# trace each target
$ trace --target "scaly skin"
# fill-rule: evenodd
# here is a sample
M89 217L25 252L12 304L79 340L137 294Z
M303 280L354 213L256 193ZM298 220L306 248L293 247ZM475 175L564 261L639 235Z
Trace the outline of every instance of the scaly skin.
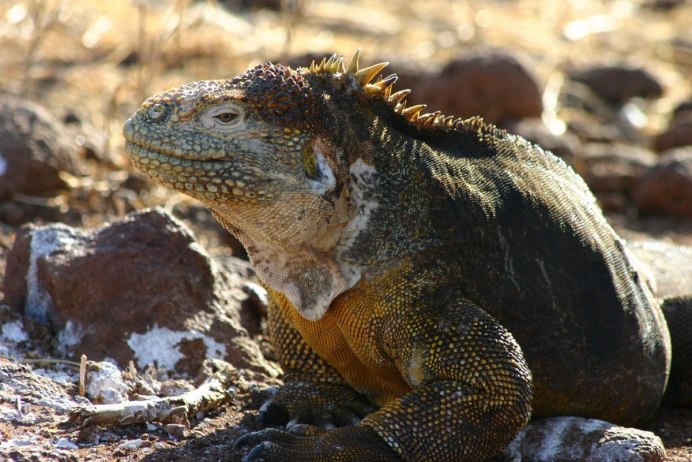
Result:
M355 56L347 70L337 57L297 70L274 64L261 65L231 80L193 82L148 99L124 126L132 163L159 182L203 201L226 228L240 239L270 294L269 321L278 358L285 371L285 384L260 411L265 422L288 430L270 429L242 437L236 445L253 447L247 460L291 461L434 460L439 461L482 460L501 451L532 416L581 415L627 424L646 418L660 405L670 366L670 344L662 313L630 262L626 249L605 221L583 181L560 160L521 139L485 125L479 120L460 121L404 105L405 93L390 93L395 77L374 79L384 65L360 69Z

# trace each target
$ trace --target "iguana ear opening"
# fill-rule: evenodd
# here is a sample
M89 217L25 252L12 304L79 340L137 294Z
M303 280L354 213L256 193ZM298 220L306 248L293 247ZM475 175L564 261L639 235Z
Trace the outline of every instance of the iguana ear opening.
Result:
M324 193L333 190L336 185L336 180L333 169L328 158L328 155L316 140L305 146L302 153L302 163L305 174L308 179L312 189L320 193Z
M312 179L316 179L317 173L317 158L313 148L311 144L307 144L303 150L302 155L302 162L305 173L308 177Z

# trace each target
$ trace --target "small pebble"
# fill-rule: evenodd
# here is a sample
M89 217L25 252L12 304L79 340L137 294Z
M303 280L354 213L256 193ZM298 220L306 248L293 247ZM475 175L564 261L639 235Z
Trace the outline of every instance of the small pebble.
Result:
M116 449L121 450L132 450L137 449L141 447L143 442L141 439L137 438L138 439L129 440L125 441L119 445L118 445Z
M120 437L116 434L112 432L108 431L101 433L99 440L102 442L112 442L120 440Z
M186 429L184 425L180 424L166 424L163 429L171 436L175 438L184 438L186 433Z
M78 445L72 442L67 438L65 437L60 437L55 444L55 447L62 449L78 449Z

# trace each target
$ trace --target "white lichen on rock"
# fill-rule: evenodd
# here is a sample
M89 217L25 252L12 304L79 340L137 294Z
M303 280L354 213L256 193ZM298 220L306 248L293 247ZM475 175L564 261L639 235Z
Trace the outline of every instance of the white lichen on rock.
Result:
M176 363L185 357L178 346L183 340L202 340L207 350L206 357L212 359L225 359L227 350L225 345L202 333L193 331L174 331L166 327L156 325L143 334L132 333L127 341L128 346L133 350L139 367L144 368L149 364L156 363L158 367L174 371Z

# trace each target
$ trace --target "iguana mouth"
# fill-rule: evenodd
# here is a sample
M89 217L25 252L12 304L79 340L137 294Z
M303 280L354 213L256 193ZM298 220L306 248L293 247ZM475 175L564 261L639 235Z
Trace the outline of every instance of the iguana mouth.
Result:
M256 199L269 196L263 191L254 191L246 181L234 162L205 159L192 159L179 157L144 146L128 140L125 144L125 148L136 167L161 184L202 200L217 199L220 195L229 199L235 198L241 201Z
M172 159L187 160L191 162L184 165L192 165L192 163L204 163L208 169L217 165L208 162L216 162L229 163L223 160L229 160L232 156L220 146L213 147L209 147L203 152L193 143L185 144L186 138L179 139L180 133L172 141L165 131L152 124L144 124L135 122L133 115L125 124L123 131L123 135L126 141L125 148L129 154L173 164Z
M169 168L181 173L185 170L204 170L197 175L202 175L210 171L219 171L216 169L229 169L233 166L233 162L213 159L201 159L197 157L181 155L181 153L166 149L162 149L157 147L147 146L128 140L125 144L124 148L132 158L143 164L151 164L158 168Z

